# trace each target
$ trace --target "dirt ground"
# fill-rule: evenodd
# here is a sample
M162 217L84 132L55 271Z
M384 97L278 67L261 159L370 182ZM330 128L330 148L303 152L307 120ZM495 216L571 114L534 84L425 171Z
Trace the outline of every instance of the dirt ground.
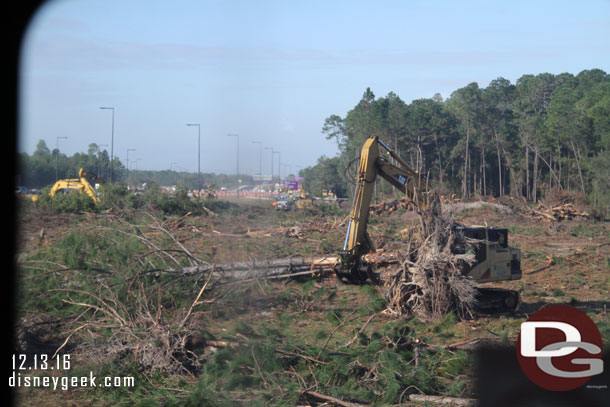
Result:
M456 322L448 329L415 325L418 335L417 340L436 345L449 345L475 338L515 341L520 323L537 310L550 304L568 304L586 311L600 328L605 341L610 341L610 325L607 310L610 299L610 223L587 218L553 222L532 217L528 211L499 209L491 205L465 205L452 212L459 223L495 226L509 228L509 244L522 250L522 280L497 283L490 285L520 291L521 304L515 314L484 316ZM216 345L212 351L223 346L232 346L242 338L251 339L269 327L280 326L287 337L297 338L302 346L309 345L338 350L364 327L365 332L382 332L395 322L393 317L367 302L374 297L372 290L342 284L332 275L312 281L259 281L234 288L213 299L215 305L196 309L191 318L192 324L205 327L205 332L191 340ZM324 204L310 210L275 211L268 201L241 199L229 210L212 217L164 217L164 226L178 243L194 256L211 263L224 263L281 258L293 255L308 256L334 255L343 245L347 210ZM54 215L28 210L21 214L18 238L20 270L30 267L59 242L75 230L103 221L109 214ZM46 389L18 388L20 406L49 405L106 405L110 401L84 389L56 392ZM398 210L388 214L372 215L369 232L377 248L390 249L401 245L400 230L416 220L409 211ZM168 381L165 385L172 396L180 395L198 378L190 377L181 381ZM60 345L70 331L60 327L52 339ZM238 390L233 396L237 405L249 398ZM29 319L36 314L36 309L28 309L19 314ZM465 397L472 396L472 388L467 386L459 395ZM301 399L301 405L316 405L313 399ZM293 349L285 352L299 354L300 358L312 357ZM261 390L266 388L270 376L263 376ZM134 214L112 214L126 219ZM193 298L196 290L187 295ZM251 323L256 328L246 329ZM368 321L373 313L376 317Z

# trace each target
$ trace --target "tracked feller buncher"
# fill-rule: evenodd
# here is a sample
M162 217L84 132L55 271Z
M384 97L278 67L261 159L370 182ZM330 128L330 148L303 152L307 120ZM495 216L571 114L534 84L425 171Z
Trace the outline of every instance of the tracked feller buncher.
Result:
M62 179L57 181L52 187L49 194L52 198L58 193L68 193L72 191L77 191L81 193L86 193L95 203L99 202L94 185L99 184L103 184L103 179L94 174L86 173L81 167L78 174L78 178L70 179Z
M357 186L351 211L348 220L347 232L343 249L340 253L341 265L334 270L341 281L354 283L379 282L379 274L374 270L372 265L364 260L364 256L376 251L367 232L369 209L374 190L375 181L380 176L396 188L406 194L421 216L440 216L441 206L438 195L418 173L412 169L386 144L377 137L370 137L363 145L356 177ZM483 226L464 226L457 224L455 232L476 242L473 247L475 262L463 270L463 274L477 283L485 283L520 279L522 275L520 264L521 258L520 250L508 246L508 229ZM477 286L477 310L481 312L503 312L515 310L520 302L518 292L506 289ZM385 154L381 154L380 148L385 149ZM390 158L394 160L397 165L391 162Z

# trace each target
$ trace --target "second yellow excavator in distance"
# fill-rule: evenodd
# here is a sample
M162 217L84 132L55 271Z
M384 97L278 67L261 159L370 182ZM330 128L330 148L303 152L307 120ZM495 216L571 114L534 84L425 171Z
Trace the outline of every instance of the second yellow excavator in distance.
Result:
M305 189L304 188L302 183L299 183L298 191L295 204L298 209L313 208L313 201L311 197L309 197Z
M72 191L77 191L81 193L85 193L96 203L101 202L96 193L95 185L104 183L103 179L94 174L86 173L81 167L78 174L78 178L70 179L62 179L57 181L52 187L49 194L52 198L58 193L68 193Z
M396 188L406 194L420 212L439 217L441 213L441 203L438 195L428 184L418 172L412 169L386 144L377 137L371 137L363 144L356 179L356 189L352 207L348 220L347 231L343 250L339 253L343 265L335 270L337 276L344 281L355 282L376 281L378 277L367 262L363 261L363 256L375 250L367 231L370 204L374 191L375 180L380 176ZM508 246L508 229L483 226L468 226L456 225L456 232L481 243L474 245L475 263L463 273L478 283L482 283L520 279L522 275L520 264L521 260L520 250ZM498 310L515 309L519 302L518 291L479 286L478 293L480 309ZM380 154L380 147L386 150L386 154ZM391 162L389 156L397 165Z

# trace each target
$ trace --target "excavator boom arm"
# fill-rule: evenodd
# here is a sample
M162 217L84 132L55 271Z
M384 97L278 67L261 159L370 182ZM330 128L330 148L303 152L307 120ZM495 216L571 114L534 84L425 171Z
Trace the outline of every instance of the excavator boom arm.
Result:
M392 185L404 193L420 208L424 209L430 206L427 189L418 173L412 169L384 143L376 137L368 138L362 148L356 180L357 185L352 208L349 218L347 232L343 249L344 256L355 257L365 254L373 249L373 245L366 231L370 205L374 191L374 186L377 176L381 176ZM380 154L380 145L386 150L387 155L395 159L401 166L394 165L386 158Z
M81 193L85 193L96 203L100 201L96 194L95 189L92 185L97 183L101 184L103 183L103 179L93 174L86 173L82 167L78 174L79 178L58 180L51 189L49 195L53 198L60 190L77 190Z
M343 250L340 254L344 268L335 269L338 278L355 282L378 279L367 264L362 260L363 256L375 249L367 232L369 209L374 192L375 181L379 175L406 195L414 204L416 210L425 217L440 215L440 200L436 192L428 187L427 181L423 180L420 174L412 169L384 143L376 137L371 137L363 144L356 180L357 186L351 211ZM511 248L507 245L508 234L507 230L487 227L459 227L459 232L482 241L475 249L476 261L464 274L479 282L514 280L521 278L520 262L521 258L519 249ZM496 309L513 309L518 305L519 297L515 290L482 289L477 292L477 299L482 304L481 308ZM380 146L386 150L386 154L380 155ZM398 165L391 163L387 156L395 160Z

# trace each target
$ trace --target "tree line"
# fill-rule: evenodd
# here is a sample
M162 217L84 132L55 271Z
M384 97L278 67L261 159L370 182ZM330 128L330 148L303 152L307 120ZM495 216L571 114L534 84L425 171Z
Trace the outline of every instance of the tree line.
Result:
M78 178L79 168L84 168L86 172L98 175L108 181L111 177L111 171L113 180L123 180L126 176L126 169L118 157L113 157L113 166L110 165L110 155L107 150L103 150L95 143L90 144L87 153L77 153L71 156L62 153L57 149L50 150L44 140L40 140L33 154L19 153L17 159L17 184L32 188L42 188L54 184L57 179Z
M316 165L302 171L307 187L315 193L317 189L330 188L341 196L349 195L357 160L364 141L371 136L377 136L396 151L413 169L426 176L437 189L466 198L476 195L524 197L534 203L550 191L571 191L585 196L596 209L607 215L610 211L610 75L598 68L577 73L523 75L513 84L505 78L496 78L484 89L474 82L455 91L444 101L440 94L406 103L394 92L378 99L368 87L359 102L343 117L333 114L325 119L322 130L326 137L336 141L339 151L336 157L321 157ZM378 194L391 194L393 189L386 183L379 183Z
M110 165L110 156L107 150L102 150L95 142L89 145L87 153L77 153L71 156L62 153L56 149L50 150L44 140L40 140L33 154L22 153L18 154L17 183L21 186L40 189L54 184L57 179L78 178L79 168L84 168L86 172L100 176L107 182L111 180L131 184L149 183L167 186L182 184L186 189L197 189L199 184L199 177L197 173L169 170L153 171L128 169L118 157L113 157L113 166ZM238 177L234 174L201 173L201 182L203 187L230 186L236 185ZM252 176L239 174L243 184L250 184L254 181Z

